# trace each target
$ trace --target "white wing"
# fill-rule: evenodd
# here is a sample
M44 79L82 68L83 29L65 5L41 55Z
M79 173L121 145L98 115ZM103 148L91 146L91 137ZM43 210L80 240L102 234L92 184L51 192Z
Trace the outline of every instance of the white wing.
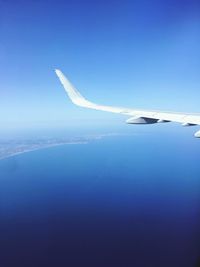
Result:
M176 122L180 123L184 126L200 125L200 114L189 114L169 112L155 111L151 111L134 109L119 107L106 106L102 105L96 104L85 99L78 91L69 81L60 70L56 69L55 71L69 97L73 103L79 106L92 109L105 111L110 112L124 114L132 117L127 120L127 123L134 124L148 124L166 122ZM196 137L200 137L200 130L195 135Z

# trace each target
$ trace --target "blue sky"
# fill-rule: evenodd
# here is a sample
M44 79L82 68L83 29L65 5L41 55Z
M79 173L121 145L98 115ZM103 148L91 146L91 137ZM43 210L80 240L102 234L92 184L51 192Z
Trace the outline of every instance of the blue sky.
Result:
M8 128L42 127L46 125L50 127L82 125L106 124L124 121L128 118L122 116L77 108L70 103L54 73L54 68L60 68L80 91L84 95L97 103L149 109L155 109L190 112L200 112L199 100L200 96L200 51L199 47L200 39L200 5L197 1L187 0L117 1L58 1L11 1L0 1L0 71L1 75L0 94L0 126L1 130Z

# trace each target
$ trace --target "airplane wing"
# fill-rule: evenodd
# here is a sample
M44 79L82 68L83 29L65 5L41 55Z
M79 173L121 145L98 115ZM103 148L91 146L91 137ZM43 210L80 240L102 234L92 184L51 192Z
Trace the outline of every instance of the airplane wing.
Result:
M82 107L87 108L104 111L122 114L130 116L130 117L126 122L130 124L151 124L155 123L174 122L180 123L184 126L191 126L200 125L200 114L195 114L179 113L159 111L153 111L134 109L120 107L116 107L101 105L91 102L84 98L78 91L69 81L60 70L56 69L55 71L58 77L69 97L74 104ZM200 130L194 136L200 138Z

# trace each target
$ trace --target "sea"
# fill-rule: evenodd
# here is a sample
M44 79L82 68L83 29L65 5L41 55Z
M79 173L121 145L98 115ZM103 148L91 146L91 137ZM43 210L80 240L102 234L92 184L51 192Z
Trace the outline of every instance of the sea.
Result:
M178 135L171 133L156 134L156 131L148 134L110 135L81 144L57 146L18 155L4 159L0 161L0 267L42 267L46 266L73 267L189 267L200 266L200 141L187 133Z

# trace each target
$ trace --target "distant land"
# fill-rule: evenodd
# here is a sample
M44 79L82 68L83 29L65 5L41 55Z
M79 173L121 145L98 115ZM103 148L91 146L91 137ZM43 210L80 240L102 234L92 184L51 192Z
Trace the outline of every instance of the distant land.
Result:
M0 160L17 155L41 149L43 149L56 146L65 145L86 144L91 141L94 140L101 139L105 137L112 136L122 135L123 134L113 133L107 133L109 134L88 135L89 136L69 138L71 137L65 138L43 138L19 140L18 139L4 140L0 140Z

